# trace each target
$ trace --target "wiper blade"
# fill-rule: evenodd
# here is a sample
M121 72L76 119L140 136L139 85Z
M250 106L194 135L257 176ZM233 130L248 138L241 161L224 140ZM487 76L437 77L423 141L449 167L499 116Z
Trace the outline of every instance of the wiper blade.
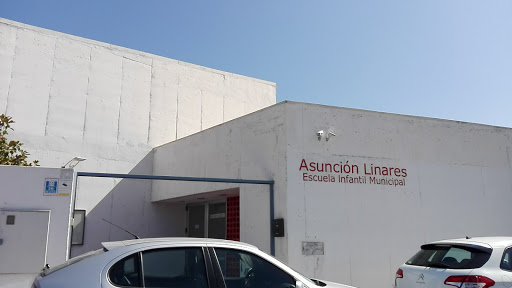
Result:
M426 265L427 267L438 268L449 268L450 266L446 264L438 262L431 262Z

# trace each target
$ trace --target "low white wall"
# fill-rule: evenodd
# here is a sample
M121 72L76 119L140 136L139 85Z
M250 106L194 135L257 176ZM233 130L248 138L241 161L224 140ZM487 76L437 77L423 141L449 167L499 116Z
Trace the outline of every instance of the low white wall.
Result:
M50 210L50 217L49 234L47 244L46 260L50 266L54 266L68 260L71 216L72 195L52 196L44 196L46 178L60 179L59 184L62 184L62 171L68 172L68 175L73 175L72 170L66 169L62 169L31 167L7 166L0 165L0 182L2 186L0 190L2 195L0 202L0 210L18 210L22 211L41 210ZM69 187L66 191L72 191L72 187ZM9 261L16 261L16 259L12 259Z

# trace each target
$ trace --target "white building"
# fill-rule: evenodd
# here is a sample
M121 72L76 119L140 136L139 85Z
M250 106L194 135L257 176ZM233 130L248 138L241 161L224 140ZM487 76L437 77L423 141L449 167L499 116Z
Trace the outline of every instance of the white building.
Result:
M418 250L422 243L447 238L482 235L512 235L512 230L507 220L507 205L512 200L511 129L483 125L292 102L284 102L165 145L155 148L153 173L157 175L189 175L231 178L274 180L274 217L284 219L285 237L275 237L276 256L307 275L362 287L387 287L393 283L395 270ZM252 242L264 249L270 248L268 187L244 185L223 193L240 195L240 235L242 240ZM208 191L216 191L233 186L176 184L172 182L153 183L152 201L209 201ZM218 192L212 192L210 201L218 201Z
M207 68L95 41L43 29L0 18L0 114L5 113L13 118L15 122L9 136L24 143L24 148L31 153L31 159L39 159L41 166L58 168L76 155L88 159L77 167L78 171L152 174L152 148L174 140L200 131L273 104L276 100L275 84L265 81ZM152 204L149 197L151 183L141 181L129 188L137 189L136 197L137 207L125 213L125 195L117 196L113 191L124 190L118 179L80 179L76 202L76 209L85 209L88 213L84 245L72 247L74 255L96 248L102 241L127 236L124 232L102 220L106 219L121 225L129 222L133 232L145 236L170 235L166 225L153 224L152 217L172 217L172 209Z
M15 134L44 166L58 166L77 155L89 158L77 167L78 171L97 172L102 178L78 177L76 209L86 209L84 244L73 247L72 253L80 253L97 247L101 241L132 238L128 233L103 221L105 219L144 237L165 236L204 236L237 239L254 244L307 275L363 287L390 287L396 269L425 242L445 238L484 235L511 235L512 231L506 220L507 203L512 199L511 129L451 121L290 102L275 104L275 84L196 66L3 20L0 26L0 41L0 61L11 59L10 79L13 85L0 84L0 99L6 98L7 113L17 121ZM56 64L32 77L54 79L42 86L45 111L21 106L20 102L32 101L27 81L30 60L16 60L23 57L42 58L32 56L43 41L37 37L53 39L53 46L75 44L52 52L68 57L84 45L89 55L59 65L58 56L50 57ZM112 178L108 173L189 177L200 182ZM223 101L221 117L209 106L219 104L207 97L220 97ZM68 84L83 79L82 93L78 93ZM284 235L274 228L274 219L282 219ZM118 86L110 87L108 76L117 79ZM96 52L109 61L94 62ZM56 79L66 76L61 89ZM76 68L82 58L86 69ZM69 103L65 95L76 97ZM74 110L61 115L58 110ZM213 179L231 183L207 182ZM146 107L143 113L134 107ZM188 79L173 82L168 79Z

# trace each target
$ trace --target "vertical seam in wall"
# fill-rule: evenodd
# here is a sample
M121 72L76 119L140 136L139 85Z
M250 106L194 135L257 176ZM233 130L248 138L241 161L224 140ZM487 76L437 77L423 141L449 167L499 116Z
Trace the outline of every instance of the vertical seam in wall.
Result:
M58 40L56 37L55 40L53 55L52 60L53 58L51 77L50 81L50 85L48 93L47 111L46 112L45 127L44 136L47 136L48 128L48 122L50 111L49 112L52 95L52 89L55 77L55 67L56 63L55 59L56 55L56 48Z
M204 91L200 90L201 95L200 102L201 100L200 106L201 104L200 115L200 131L204 130L203 129L203 92Z
M152 83L154 78L153 75L153 59L151 59L150 76L150 83L149 90L150 88L149 95L149 102L148 129L147 144L150 145L150 141L151 125L152 107L152 96L153 98L152 89Z
M119 144L120 132L120 123L121 119L122 103L123 88L124 78L124 57L121 57L121 77L120 86L119 105L119 109L117 123L118 121L117 132L116 143Z
M90 47L89 62L89 72L87 78L87 87L85 97L85 105L84 118L83 127L82 138L82 142L84 142L85 138L87 115L88 100L89 96L90 82L90 77L92 73L92 47Z
M7 111L9 106L9 102L12 77L13 77L13 72L15 60L17 52L18 44L18 33L19 29L15 29L16 34L15 38L15 42L12 60L11 65L9 81L8 86L5 110L4 109L4 114L7 115Z
M179 112L179 98L180 92L179 94L180 86L180 77L178 74L178 83L176 93L176 113L175 130L175 140L179 139L178 138L178 130Z
M222 94L222 98L223 102L222 113L223 118L222 119L222 123L226 122L225 121L225 95L227 94L223 93ZM224 86L222 90L223 91L227 91L226 87L225 86L226 77L227 76L223 75L223 86Z
M10 75L9 80L6 100L6 104L4 112L5 115L7 115L7 111L9 106L10 91L11 83L13 75L14 64L17 52L18 42L18 30L20 29L15 29L15 34L16 32L15 39L13 55L11 63Z

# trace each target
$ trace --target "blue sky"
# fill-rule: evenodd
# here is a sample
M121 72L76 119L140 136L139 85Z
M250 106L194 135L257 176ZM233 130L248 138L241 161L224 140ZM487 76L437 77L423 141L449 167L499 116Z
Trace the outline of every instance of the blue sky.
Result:
M208 67L276 82L278 102L287 100L421 116L440 118L512 127L512 0L393 0L239 1L152 0L146 1L115 0L60 1L46 0L1 0L0 5L0 17L28 24L147 52Z

